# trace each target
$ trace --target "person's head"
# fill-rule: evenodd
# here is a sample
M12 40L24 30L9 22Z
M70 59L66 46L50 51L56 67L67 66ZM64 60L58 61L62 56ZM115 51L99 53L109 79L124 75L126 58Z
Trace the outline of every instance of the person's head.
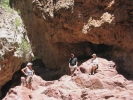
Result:
M30 68L32 68L32 63L27 63L27 67Z
M97 57L96 54L92 54L92 57L95 58Z
M71 58L74 58L74 54L71 54Z

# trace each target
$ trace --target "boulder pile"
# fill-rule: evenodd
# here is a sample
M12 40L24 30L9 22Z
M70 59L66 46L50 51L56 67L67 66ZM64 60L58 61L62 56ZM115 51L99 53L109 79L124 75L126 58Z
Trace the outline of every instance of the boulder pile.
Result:
M97 58L99 59L99 67L96 74L92 75L89 75L90 71L91 59L81 64L76 70L72 76L65 75L60 78L61 79L50 81L46 81L41 78L41 77L35 75L33 76L33 80L32 87L33 85L33 90L30 90L23 86L16 86L15 88L11 88L4 99L3 97L3 100L133 100L133 96L132 98L133 92L133 82L132 80L128 80L121 75L116 71L116 66L114 62L113 61L109 61L105 59L101 58Z

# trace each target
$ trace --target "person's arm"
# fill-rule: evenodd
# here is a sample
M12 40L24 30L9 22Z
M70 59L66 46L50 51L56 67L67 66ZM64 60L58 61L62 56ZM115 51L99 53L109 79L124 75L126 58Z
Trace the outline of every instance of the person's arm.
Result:
M70 67L70 62L69 64L69 69Z
M71 57L69 60L69 69L70 67Z
M95 59L91 58L91 63L93 63L93 60Z
M76 62L76 67L78 64L78 59L76 58L77 59Z
M78 60L76 63L76 67L78 64Z
M32 75L34 75L34 70L32 70Z
M25 71L27 68L26 67L21 70L27 77L27 73L25 73Z
M97 57L96 60L97 65L99 61Z

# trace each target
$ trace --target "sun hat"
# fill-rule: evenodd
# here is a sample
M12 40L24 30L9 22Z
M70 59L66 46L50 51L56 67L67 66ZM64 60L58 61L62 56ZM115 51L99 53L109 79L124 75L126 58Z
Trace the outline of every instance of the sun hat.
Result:
M27 63L27 67L28 66L32 65L32 63Z
M95 52L93 55L92 53L92 56L96 56Z

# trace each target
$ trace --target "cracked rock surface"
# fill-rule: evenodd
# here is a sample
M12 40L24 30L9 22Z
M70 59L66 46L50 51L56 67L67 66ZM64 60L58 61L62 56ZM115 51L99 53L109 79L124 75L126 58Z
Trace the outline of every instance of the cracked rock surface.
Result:
M26 31L25 30L20 17L14 10L10 9L6 9L0 6L0 77L1 75L0 80L0 90L2 86L7 82L12 79L12 75L19 69L24 59L23 60L22 54L24 52L20 50L22 50L21 46L22 38L23 37L22 33ZM1 92L0 95L1 97Z
M132 80L128 80L118 73L115 68L116 64L112 61L108 61L108 60L102 58L98 58L99 60L99 67L96 74L92 75L89 75L90 69L91 63L90 65L91 59L83 63L77 68L72 77L67 75L62 76L60 79L52 81L47 81L43 80L38 76L34 75L33 78L32 85L33 89L32 91L21 85L22 86L16 86L15 88L11 88L4 99L3 97L3 100L13 100L17 99L24 100L131 100L133 99L132 94L133 96L133 82ZM84 68L84 72L83 70Z

